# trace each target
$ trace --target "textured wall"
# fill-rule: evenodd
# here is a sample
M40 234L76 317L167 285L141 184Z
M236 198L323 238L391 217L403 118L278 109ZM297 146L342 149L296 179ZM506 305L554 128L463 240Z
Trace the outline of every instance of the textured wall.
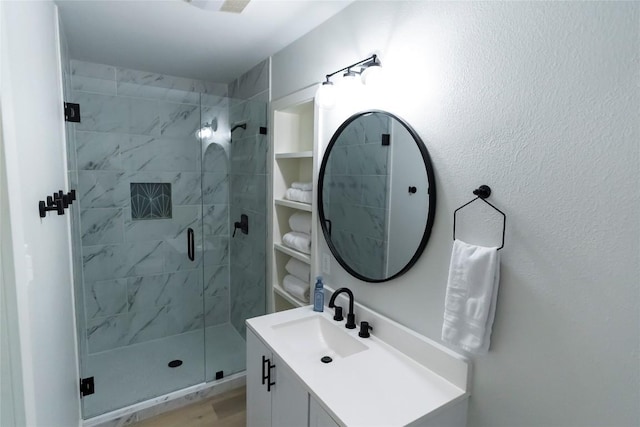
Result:
M230 108L230 123L247 122L246 129L239 128L231 134L230 159L230 214L229 221L231 230L242 214L246 214L249 219L249 234L245 235L238 230L230 243L231 285L230 289L231 309L231 323L245 337L245 319L264 314L266 309L266 193L269 180L267 176L268 136L259 134L259 127L267 127L267 104L269 100L269 61L265 60L229 84Z
M9 349L11 356L16 415L15 425L39 425L78 426L80 422L80 407L77 384L78 361L75 344L69 246L69 215L60 216L50 213L43 219L36 212L36 203L58 189L64 189L67 185L64 164L64 131L57 8L53 2L1 2L0 7L0 92L4 173L2 179L6 178L5 193L2 197L3 220L2 249L4 282L2 292L9 299L10 311L3 311L18 330L11 334ZM4 217L7 209L10 216L10 225ZM4 376L0 380L3 384L10 380ZM7 399L3 393L2 411Z
M377 51L389 76L389 92L375 104L405 118L422 137L431 154L437 180L438 204L431 240L415 267L402 277L389 283L370 285L351 279L333 262L329 284L351 286L357 300L436 340L440 338L451 238L453 210L472 197L471 191L482 183L493 187L492 201L507 213L506 245L502 254L501 285L490 353L475 360L469 418L470 426L630 426L640 424L639 319L640 236L639 155L639 4L630 2L469 3L447 2L358 2L272 57L272 91L274 99L323 79L323 75ZM477 210L467 218L475 222L462 237L474 243L495 245L497 236L484 223L488 213Z

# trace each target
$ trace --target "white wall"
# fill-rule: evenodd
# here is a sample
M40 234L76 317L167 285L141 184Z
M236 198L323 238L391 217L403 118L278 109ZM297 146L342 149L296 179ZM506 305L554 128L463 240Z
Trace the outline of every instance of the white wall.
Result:
M21 383L27 426L78 426L80 419L77 361L74 327L74 312L70 271L69 234L69 217L49 213L43 220L38 214L38 202L58 189L67 190L65 175L64 126L57 18L57 7L51 2L0 2L0 17L2 24L2 72L0 80L0 94L12 244L13 280L4 284L14 292L19 326L19 338L22 373Z
M631 426L640 424L639 319L640 236L639 155L639 35L640 3L551 2L547 3L457 3L423 2L358 2L272 57L272 90L274 99L323 79L324 75L375 52L379 53L393 89L381 103L414 126L430 152L435 169L438 195L436 219L430 243L415 267L402 277L389 283L369 285L350 278L333 262L333 282L353 288L357 300L432 338L439 340L450 251L453 209L472 198L471 190L484 183L494 190L491 200L507 213L506 245L502 253L501 286L490 354L475 360L469 419L470 426ZM475 243L493 244L493 236L479 231L463 237Z
M0 426L13 426L24 425L24 404L21 398L22 394L21 382L22 374L20 363L18 324L15 303L15 288L7 286L14 283L10 228L6 179L4 164L4 147L2 139L1 111L0 113ZM2 36L0 19L0 40Z

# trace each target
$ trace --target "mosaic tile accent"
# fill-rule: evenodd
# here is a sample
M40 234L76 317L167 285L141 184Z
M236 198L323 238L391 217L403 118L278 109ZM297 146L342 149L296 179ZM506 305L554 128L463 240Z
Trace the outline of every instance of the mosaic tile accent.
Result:
M130 183L131 201L131 211L132 219L136 220L147 219L167 219L172 217L171 184L167 183Z

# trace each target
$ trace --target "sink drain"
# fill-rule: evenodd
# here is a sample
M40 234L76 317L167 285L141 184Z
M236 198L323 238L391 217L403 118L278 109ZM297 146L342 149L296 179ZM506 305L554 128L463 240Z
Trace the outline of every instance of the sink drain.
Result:
M320 359L322 363L328 363L332 362L333 359L332 358L328 356L325 356Z

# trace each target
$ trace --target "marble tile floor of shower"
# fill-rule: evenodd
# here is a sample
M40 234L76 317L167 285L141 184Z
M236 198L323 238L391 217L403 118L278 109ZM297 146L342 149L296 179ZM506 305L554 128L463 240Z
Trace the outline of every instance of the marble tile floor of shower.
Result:
M246 423L246 387L241 387L184 407L129 425L133 427L245 427Z
M230 323L206 328L206 335L203 342L203 331L199 330L91 355L87 358L84 370L85 376L94 376L95 394L83 398L84 418L89 418L180 389L204 382L204 374L209 381L214 381L216 371L223 371L225 376L245 370L246 346L245 341ZM169 368L167 364L174 359L181 359L184 363L178 368Z

